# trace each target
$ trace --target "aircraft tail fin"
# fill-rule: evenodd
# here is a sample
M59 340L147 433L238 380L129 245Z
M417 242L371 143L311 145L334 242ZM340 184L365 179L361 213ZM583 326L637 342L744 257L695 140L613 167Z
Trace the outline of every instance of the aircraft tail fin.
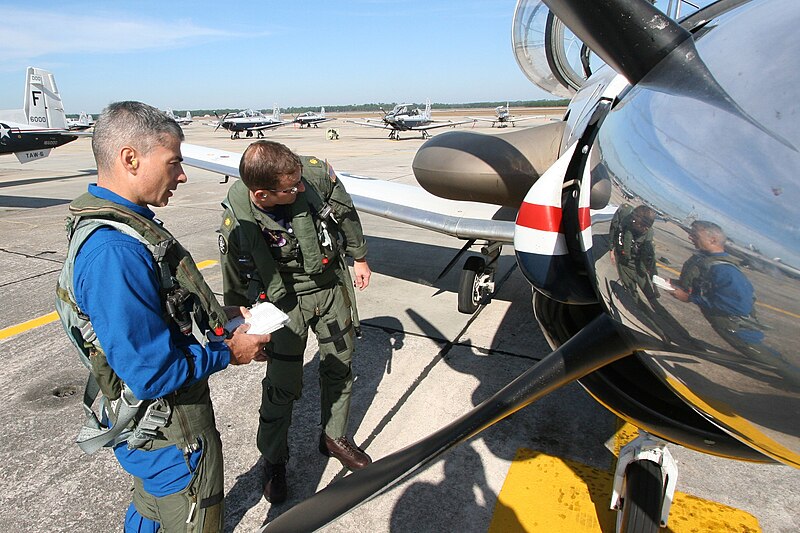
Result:
M192 120L192 116L190 111L187 111L186 114L185 118L190 121Z
M26 75L26 81L23 111L27 120L30 125L55 129L68 129L63 104L53 74L45 70L32 67L28 67Z
M325 108L323 107L321 107L320 112L320 116L324 118L325 116Z
M273 109L273 118L278 121L281 120L281 113L280 108L279 108L277 103L275 103Z
M424 116L427 120L431 118L431 104L430 99L427 99L425 108L424 112Z

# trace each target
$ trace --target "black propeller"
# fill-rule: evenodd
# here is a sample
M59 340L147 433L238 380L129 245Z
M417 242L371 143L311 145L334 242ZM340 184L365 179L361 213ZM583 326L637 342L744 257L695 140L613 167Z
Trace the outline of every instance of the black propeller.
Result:
M390 488L426 465L454 446L466 440L504 418L559 388L631 353L633 349L618 332L612 319L603 313L585 327L570 340L474 409L442 429L412 445L379 460L362 470L355 472L332 484L310 498L300 503L265 526L261 531L267 533L313 531L323 527L337 518Z
M220 119L216 111L214 112L216 119L217 117L217 124L214 131L216 132L223 123L226 118L231 114L230 112L226 112L224 116Z

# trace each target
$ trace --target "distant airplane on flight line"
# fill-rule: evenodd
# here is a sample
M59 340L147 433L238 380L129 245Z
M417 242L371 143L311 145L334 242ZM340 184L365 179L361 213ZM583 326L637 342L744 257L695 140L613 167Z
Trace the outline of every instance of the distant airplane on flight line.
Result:
M74 131L82 131L94 126L94 121L92 115L82 112L78 119L74 119L66 118L66 123L69 130Z
M227 113L220 120L211 122L211 124L216 126L215 130L221 127L231 132L231 139L238 139L242 131L246 132L246 137L253 137L253 132L257 132L258 139L264 137L263 131L294 123L281 118L280 109L276 103L273 108L273 113L271 117L259 111L255 111L250 109L236 113Z
M473 118L460 121L434 121L431 117L431 103L427 100L425 109L421 110L411 104L398 104L388 113L381 108L384 116L381 120L371 119L350 120L349 122L360 125L384 129L390 129L389 138L395 140L399 140L399 132L404 131L421 131L423 140L429 138L428 130L438 128L474 122Z
M185 117L179 117L174 114L171 108L168 108L165 112L165 114L174 120L180 125L182 126L190 124L193 122L193 119L190 111L187 111Z
M513 128L516 122L520 122L543 117L543 115L533 115L517 116L510 113L508 101L506 106L497 106L495 109L495 118L479 117L466 117L471 120L478 121L491 122L494 128L496 123L500 129L507 126L510 123Z
M300 127L311 127L318 128L319 123L335 120L337 119L326 116L325 108L321 106L319 113L310 111L297 115L294 120L294 123L299 124Z
M22 109L0 111L0 155L14 153L20 162L24 163L46 157L50 154L51 149L75 140L80 136L92 134L69 130L63 104L52 74L45 70L28 66L26 75L24 104Z

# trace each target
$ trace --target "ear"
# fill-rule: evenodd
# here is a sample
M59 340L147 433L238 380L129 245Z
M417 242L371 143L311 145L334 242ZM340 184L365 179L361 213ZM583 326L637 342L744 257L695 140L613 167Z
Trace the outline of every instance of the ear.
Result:
M138 161L136 150L127 146L122 148L120 152L120 156L122 163L126 170L130 173L135 174L137 169L139 165L139 159Z

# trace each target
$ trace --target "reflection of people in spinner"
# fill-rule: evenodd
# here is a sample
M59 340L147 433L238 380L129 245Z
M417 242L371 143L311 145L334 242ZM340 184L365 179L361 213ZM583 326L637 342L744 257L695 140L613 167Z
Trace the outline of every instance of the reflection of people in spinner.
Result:
M656 272L656 262L653 241L653 224L655 220L655 211L647 206L641 205L634 208L628 204L623 204L616 212L610 226L611 247L618 272L620 281L631 295L639 299L637 288L641 288L646 297L651 301L659 295L652 281L653 276Z
M790 370L779 353L762 342L764 338L763 327L757 320L755 314L755 297L752 284L731 258L724 248L726 237L722 229L716 224L706 221L694 221L688 237L698 251L683 266L680 277L672 294L679 301L695 303L716 332L735 349L757 361L781 370ZM791 373L780 372L788 377Z

